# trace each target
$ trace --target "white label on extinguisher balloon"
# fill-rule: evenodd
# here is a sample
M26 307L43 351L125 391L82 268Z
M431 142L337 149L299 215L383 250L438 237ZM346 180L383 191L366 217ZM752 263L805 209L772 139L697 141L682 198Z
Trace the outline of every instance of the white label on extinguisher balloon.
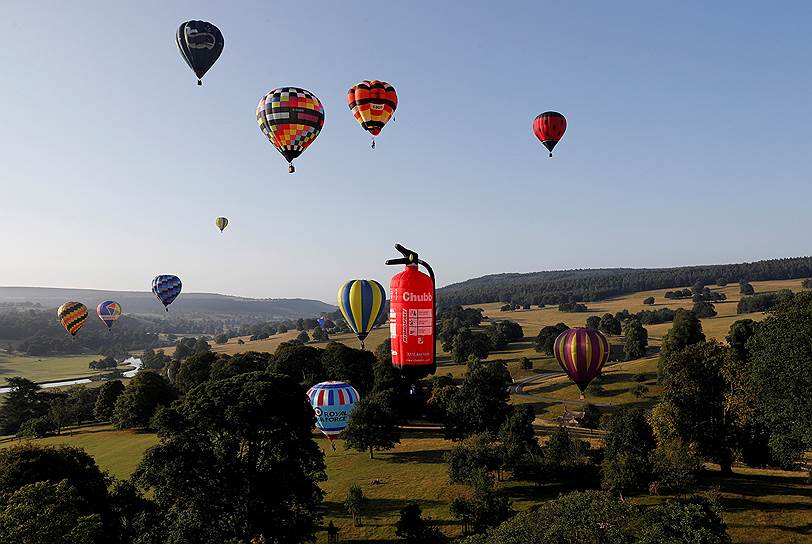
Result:
M390 338L393 339L397 338L397 325L396 312L390 309L389 316Z

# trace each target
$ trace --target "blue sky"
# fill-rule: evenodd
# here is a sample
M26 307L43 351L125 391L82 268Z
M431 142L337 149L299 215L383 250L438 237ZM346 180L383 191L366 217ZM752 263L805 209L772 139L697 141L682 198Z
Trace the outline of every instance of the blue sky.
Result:
M0 284L147 290L156 273L181 275L186 290L264 297L311 297L333 302L338 285L353 277L375 278L386 285L394 270L383 265L395 241L414 248L435 267L440 285L490 273L591 267L658 266L731 262L808 254L812 229L809 136L812 115L809 25L812 4L785 2L777 6L753 2L339 2L15 2L4 5L0 26L5 44L0 50L0 211L4 220ZM255 122L255 104L268 89L289 85L302 86L318 95L326 108L325 128L289 176L284 160L262 136ZM384 130L374 151L345 104L349 86L368 77L392 82L400 95L396 118ZM174 46L175 29L187 18L215 22L225 35L225 51L200 88ZM547 109L564 112L570 125L552 160L531 132L532 118ZM218 214L232 221L222 237L212 223Z

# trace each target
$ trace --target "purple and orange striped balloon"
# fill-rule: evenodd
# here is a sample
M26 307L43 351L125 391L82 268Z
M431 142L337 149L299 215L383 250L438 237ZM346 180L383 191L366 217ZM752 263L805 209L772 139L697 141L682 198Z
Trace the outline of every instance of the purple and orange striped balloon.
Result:
M607 338L599 331L591 328L578 327L562 332L555 341L555 355L560 366L578 387L582 393L593 379L599 375L609 356L609 344Z

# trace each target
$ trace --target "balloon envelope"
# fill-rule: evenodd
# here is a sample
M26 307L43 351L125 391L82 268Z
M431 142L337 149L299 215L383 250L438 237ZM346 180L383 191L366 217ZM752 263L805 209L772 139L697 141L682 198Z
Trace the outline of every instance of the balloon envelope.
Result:
M165 308L175 300L180 293L182 288L181 280L177 276L171 275L159 275L153 279L152 286L152 291L165 307Z
M58 308L57 313L59 319L62 325L71 336L75 336L76 334L86 322L88 315L88 311L85 305L79 302L71 301L65 303Z
M348 91L347 100L349 108L362 127L374 136L378 135L392 116L397 106L398 101L397 94L393 86L385 82L376 80L364 80L355 85Z
M562 369L579 388L583 392L591 381L599 375L609 356L609 343L605 336L598 330L582 327L568 329L561 333L557 338L554 345L555 356Z
M118 320L121 315L122 311L121 305L114 301L107 300L101 303L97 307L97 315L110 330L115 321Z
M340 287L338 294L338 304L345 319L358 338L363 342L383 313L386 294L381 284L374 280L350 280Z
M563 136L567 126L566 118L558 112L549 111L541 114L536 117L533 124L533 129L536 136L549 151L551 158L553 149Z
M224 217L217 217L215 223L217 227L220 231L221 232L227 227L228 223L228 219Z
M324 109L318 98L309 91L296 87L284 87L271 90L259 102L256 112L258 124L262 132L289 163L289 173L294 171L292 161L311 145L322 129L324 122Z
M348 383L337 381L320 382L310 388L307 393L308 398L316 416L316 427L331 440L335 439L346 427L351 412L359 398L358 392Z
M201 79L217 60L222 52L224 44L223 35L217 27L209 22L192 20L181 24L176 34L176 44L183 59L196 75L198 79L198 85L202 84Z

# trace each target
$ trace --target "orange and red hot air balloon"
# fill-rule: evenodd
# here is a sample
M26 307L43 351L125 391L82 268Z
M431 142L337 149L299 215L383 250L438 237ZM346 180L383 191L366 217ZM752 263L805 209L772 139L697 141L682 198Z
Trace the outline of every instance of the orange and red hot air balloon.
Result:
M600 331L591 328L577 327L566 330L555 339L554 349L556 358L562 369L578 387L581 392L580 398L584 399L583 392L589 384L595 377L599 376L604 365L608 359L610 349L608 341Z
M347 97L347 103L354 116L361 126L373 136L372 148L375 148L375 138L396 111L398 101L397 94L393 86L386 82L375 80L363 80L349 89Z
M564 116L557 112L549 111L541 114L536 117L533 124L533 130L536 136L549 151L551 158L553 149L563 136L566 130L567 122Z

